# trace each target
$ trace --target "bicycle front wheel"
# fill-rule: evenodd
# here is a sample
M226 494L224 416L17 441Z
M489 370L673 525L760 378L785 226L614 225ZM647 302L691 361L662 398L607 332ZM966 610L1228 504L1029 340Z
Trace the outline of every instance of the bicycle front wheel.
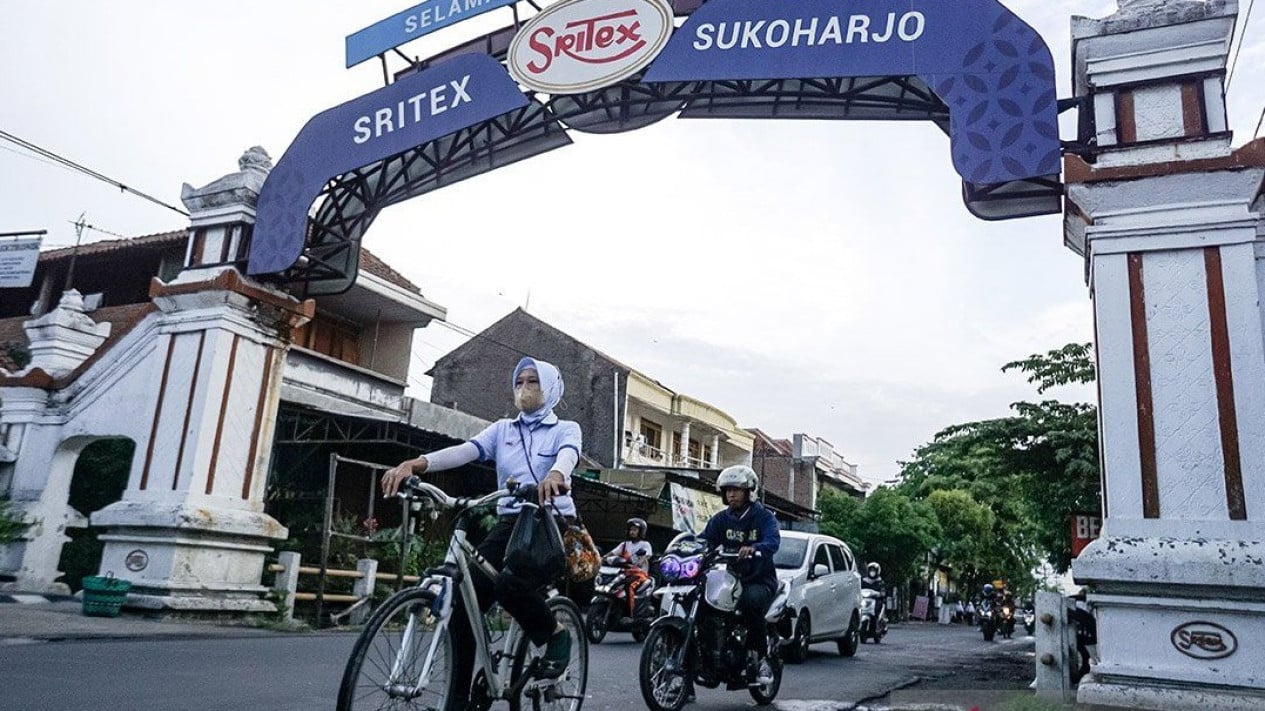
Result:
M570 661L566 670L559 679L538 683L530 683L524 693L530 700L534 711L580 711L584 700L587 686L589 646L584 623L578 607L569 598L559 596L548 599L548 605L555 620L570 633L572 642ZM527 638L522 636L515 654L514 678L528 671L539 650L533 650Z
M411 588L396 593L385 601L369 620L354 646L343 675L337 702L337 711L365 711L371 709L443 709L454 691L454 662L451 637L446 626L441 630L431 608L436 596L429 590Z

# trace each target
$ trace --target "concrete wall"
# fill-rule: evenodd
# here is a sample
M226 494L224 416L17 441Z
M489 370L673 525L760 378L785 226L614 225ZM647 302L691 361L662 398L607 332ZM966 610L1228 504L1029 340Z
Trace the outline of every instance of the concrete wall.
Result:
M566 388L563 400L554 412L561 418L577 421L582 429L584 454L606 467L614 466L615 447L622 444L622 424L624 420L625 386L629 372L586 345L521 310L516 310L449 354L439 359L431 372L433 379L431 402L490 420L517 415L512 403L511 377L514 366L526 355L553 363L560 369ZM616 383L618 387L618 413L616 409Z

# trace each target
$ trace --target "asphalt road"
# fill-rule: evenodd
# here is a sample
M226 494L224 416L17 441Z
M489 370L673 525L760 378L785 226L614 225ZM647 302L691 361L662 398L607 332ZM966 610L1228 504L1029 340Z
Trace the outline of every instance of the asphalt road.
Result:
M332 708L342 668L355 638L346 632L228 638L99 640L11 644L0 643L0 709L30 711L46 709L235 711L245 708L304 711ZM918 680L932 688L1023 689L1032 675L1031 638L985 643L974 628L918 623L895 626L881 645L865 644L854 658L840 658L833 643L816 645L806 664L788 665L776 707L781 711L848 709L859 703L878 700L895 689L918 690ZM591 648L587 711L644 709L636 677L639 649L627 634L610 634L604 643ZM740 708L754 706L746 691L700 690L692 711Z

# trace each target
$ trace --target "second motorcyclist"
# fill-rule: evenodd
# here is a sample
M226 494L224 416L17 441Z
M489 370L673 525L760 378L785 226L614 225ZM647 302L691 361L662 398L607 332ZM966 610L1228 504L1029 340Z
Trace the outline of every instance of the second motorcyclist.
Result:
M765 616L774 597L778 584L773 558L780 545L780 531L774 515L755 499L759 476L749 466L737 465L725 468L719 475L716 484L727 508L713 515L700 537L710 544L739 555L731 570L742 582L742 593L737 605L746 629L746 643L749 657L747 678L752 685L767 684L772 678L772 671L767 661L767 630Z
M626 596L628 601L627 616L631 624L631 618L635 617L636 591L649 580L650 560L653 554L653 546L645 539L648 529L648 523L643 518L630 518L627 522L626 539L608 553L606 557L608 561L621 565L630 565L638 569L642 574L629 576L629 582Z
M876 617L881 618L885 613L886 586L881 576L881 567L879 563L872 561L866 565L866 574L862 579L861 583L862 589L867 589L876 591L882 596L877 601Z

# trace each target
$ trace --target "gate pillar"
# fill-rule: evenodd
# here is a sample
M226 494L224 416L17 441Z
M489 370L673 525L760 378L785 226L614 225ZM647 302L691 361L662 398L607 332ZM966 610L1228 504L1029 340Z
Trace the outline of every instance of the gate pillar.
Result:
M133 582L127 607L177 612L228 613L276 611L275 605L262 598L268 591L260 584L264 561L274 541L286 537L287 529L265 513L263 501L289 332L312 317L314 306L242 276L236 268L248 245L258 191L270 165L261 149L251 149L240 161L242 170L195 191L187 185L181 198L192 214L185 268L170 284L154 279L150 293L159 312L154 340L153 399L136 412L118 412L119 417L143 417L149 437L139 440L129 483L122 500L91 515L91 525L103 528L102 569Z
M1085 258L1096 329L1104 519L1103 534L1073 562L1075 581L1088 585L1099 626L1099 661L1078 689L1079 702L1137 708L1261 708L1265 701L1265 667L1258 663L1265 648L1265 342L1262 335L1262 179L1265 175L1265 140L1232 149L1222 87L1238 10L1234 0L1119 0L1119 11L1104 19L1073 18L1073 60L1084 151L1066 158L1065 241Z

